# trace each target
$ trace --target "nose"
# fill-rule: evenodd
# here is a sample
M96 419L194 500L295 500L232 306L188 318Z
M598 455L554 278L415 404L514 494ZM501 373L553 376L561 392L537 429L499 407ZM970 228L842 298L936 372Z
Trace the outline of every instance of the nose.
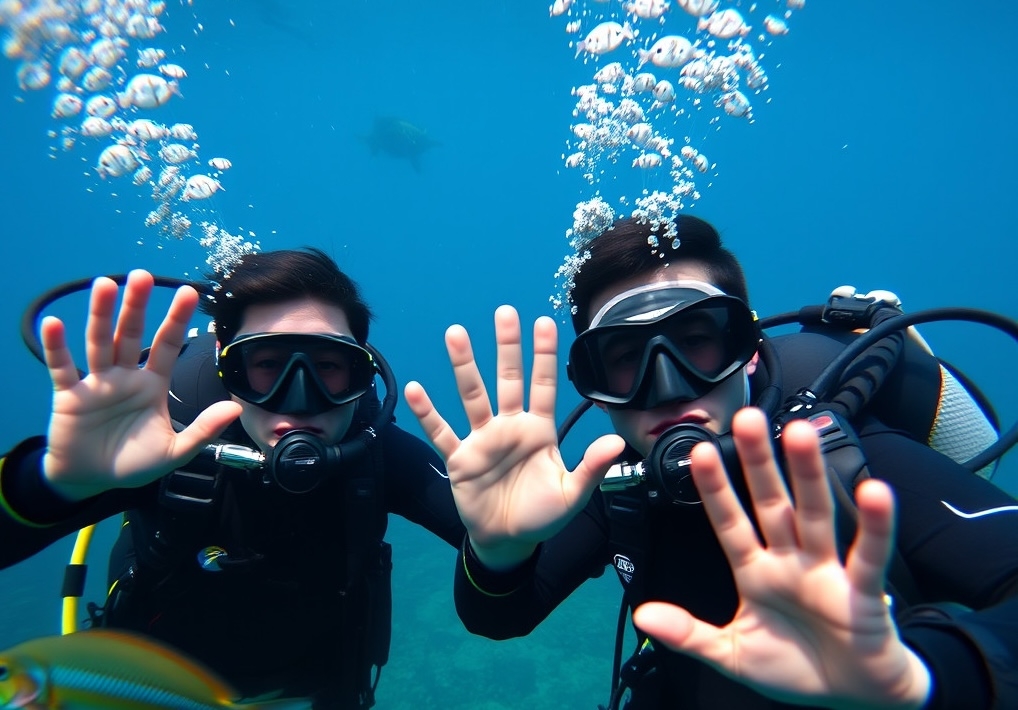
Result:
M683 374L680 366L665 352L659 351L654 356L652 367L647 369L651 379L647 386L647 399L644 409L651 409L661 405L676 402L692 401L702 396L691 386L687 377Z
M334 406L324 396L312 380L310 374L303 363L296 363L292 370L287 382L284 383L285 394L279 405L275 410L277 413L298 415L303 414L316 414L324 411Z

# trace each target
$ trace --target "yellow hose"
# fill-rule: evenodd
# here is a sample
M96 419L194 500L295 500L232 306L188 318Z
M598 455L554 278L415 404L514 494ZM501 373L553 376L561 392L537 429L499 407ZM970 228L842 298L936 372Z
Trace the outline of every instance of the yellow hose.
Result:
M70 595L63 597L62 606L61 634L69 634L77 631L78 609L79 597ZM91 525L79 530L77 535L70 559L70 565L84 565L87 555L95 525Z

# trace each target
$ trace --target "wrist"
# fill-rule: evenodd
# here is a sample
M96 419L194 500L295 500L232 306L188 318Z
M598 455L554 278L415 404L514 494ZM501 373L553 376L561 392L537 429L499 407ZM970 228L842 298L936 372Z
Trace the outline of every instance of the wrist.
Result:
M51 471L52 466L50 453L46 451L43 455L40 463L41 477L47 488L60 498L68 502L76 503L104 492L107 489L93 483L85 485L79 482L70 482L62 480L60 475L54 475Z
M871 697L835 703L831 706L842 710L921 710L928 707L932 692L932 674L920 656L905 646L907 670L899 675L896 683L889 687L877 697Z
M509 569L501 571L491 569L485 566L479 559L470 541L469 535L464 540L461 550L461 568L467 581L475 590L488 597L506 597L515 593L531 581L538 556L536 549L529 559Z
M901 675L901 686L894 695L895 700L884 705L888 710L919 710L928 704L934 682L928 668L920 656L906 646L905 650L909 671Z
M912 670L910 674L911 682L905 693L904 702L900 707L918 710L927 706L932 694L933 682L932 675L929 668L920 656L910 649L906 647L909 665Z
M43 475L42 462L46 450L44 437L38 436L20 443L0 461L0 508L21 525L29 527L46 527L67 519L80 509L81 504L60 494Z
M500 572L508 571L521 565L532 557L537 546L532 543L520 542L508 540L492 544L480 544L472 537L468 536L468 544L478 562L491 571Z

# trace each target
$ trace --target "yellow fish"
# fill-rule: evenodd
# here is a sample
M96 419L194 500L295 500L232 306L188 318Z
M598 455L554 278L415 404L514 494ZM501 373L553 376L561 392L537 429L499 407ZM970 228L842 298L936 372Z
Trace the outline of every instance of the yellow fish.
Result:
M252 703L238 702L238 693L225 682L196 662L150 639L122 631L89 630L62 636L45 637L28 641L0 653L0 709L44 710L216 710L224 708L242 708L250 710L309 710L312 706L308 699L291 699Z

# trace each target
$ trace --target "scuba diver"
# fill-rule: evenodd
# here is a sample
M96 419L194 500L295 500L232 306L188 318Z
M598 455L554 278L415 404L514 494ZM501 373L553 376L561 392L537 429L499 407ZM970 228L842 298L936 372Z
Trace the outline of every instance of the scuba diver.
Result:
M140 269L127 276L120 312L116 319L117 282L105 277L94 280L85 335L88 375L76 370L61 321L50 315L37 324L55 392L48 434L25 440L8 453L0 468L0 530L5 543L0 562L6 568L74 531L123 511L123 526L110 558L108 599L103 607L91 607L92 625L140 631L199 660L234 686L246 699L311 698L315 708L371 708L381 668L388 658L391 626L391 548L384 538L389 513L399 514L458 547L464 536L441 460L427 443L394 425L395 380L380 354L367 343L371 314L356 285L322 250L306 248L245 255L217 289L205 286L200 308L213 319L215 331L184 339L200 295L194 287L179 288L147 352L142 350L145 314L155 279ZM385 399L380 403L375 388L376 374L384 379Z
M810 363L811 333L789 334L780 358L754 318L742 269L711 224L689 215L676 217L678 247L651 249L657 225L624 218L577 249L584 257L570 290L576 338L569 349L567 374L581 396L606 412L616 433L595 439L572 472L561 459L555 425L556 327L550 317L536 320L528 410L525 406L520 318L508 305L495 312L498 411L494 413L464 328L449 327L446 343L471 430L462 441L436 410L420 383L407 383L404 397L445 460L467 536L455 574L456 608L468 631L497 640L527 635L578 586L614 567L637 633L637 652L622 664L619 632L610 708L705 708L866 707L897 708L1018 707L1018 511L1015 499L932 446L955 383L936 366L932 397L921 383L890 383L883 402L871 381L917 346L898 332L898 359L879 365L880 349L900 323L912 323L895 307L885 322L835 327L851 345L821 333L813 334L849 356L836 372L855 383L819 393L804 386L829 363ZM829 308L822 322L835 323L849 313ZM865 337L881 339L856 362ZM970 416L986 419L967 394ZM857 327L873 328L864 336L850 334ZM1013 444L1013 429L1000 445Z

